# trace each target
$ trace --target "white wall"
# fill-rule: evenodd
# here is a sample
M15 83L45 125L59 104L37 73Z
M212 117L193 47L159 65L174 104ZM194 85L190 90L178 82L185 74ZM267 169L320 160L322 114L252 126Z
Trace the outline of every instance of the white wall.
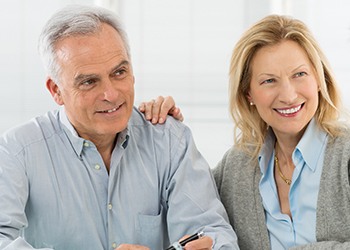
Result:
M38 56L36 45L38 36L43 25L53 12L69 3L96 3L106 6L110 6L119 13L125 23L130 37L132 58L136 77L136 103L161 95L173 95L185 116L185 121L193 131L197 145L212 167L218 162L223 154L232 144L232 123L228 115L227 104L227 78L230 54L241 33L250 25L269 13L290 14L304 21L314 33L332 64L341 84L345 99L346 106L350 109L350 101L347 95L350 89L348 82L350 74L350 65L348 61L350 57L350 1L344 0L178 0L38 0L18 0L4 1L0 0L0 25L2 33L0 41L0 113L1 117L0 134L9 128L57 107L45 87L45 74Z
M56 10L70 3L93 3L93 0L28 0L12 0L10 1L0 0L0 28L1 32L0 47L0 74L1 78L0 83L0 135L7 129L24 122L35 116L42 114L51 109L57 108L57 106L46 89L45 84L46 76L37 52L37 41L43 25Z
M230 55L235 43L246 28L263 17L272 13L293 15L306 23L319 41L334 68L341 84L344 94L348 93L348 78L350 74L350 65L347 61L350 55L350 1L340 0L221 0L214 1L210 0L152 0L148 1L136 0L120 0L118 6L119 12L127 27L131 41L131 45L136 78L136 102L148 100L159 95L173 95L185 116L185 122L192 129L197 145L212 167L216 165L224 153L232 144L233 124L228 114L228 71ZM350 100L345 98L346 105L350 109Z

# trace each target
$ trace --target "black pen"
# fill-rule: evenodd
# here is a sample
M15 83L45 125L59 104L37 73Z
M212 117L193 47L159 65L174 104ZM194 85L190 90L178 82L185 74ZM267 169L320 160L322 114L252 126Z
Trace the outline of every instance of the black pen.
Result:
M204 232L202 231L199 232L194 234L184 240L183 240L179 242L175 242L173 245L166 249L167 250L179 250L183 249L184 246L189 242L200 238L204 236Z

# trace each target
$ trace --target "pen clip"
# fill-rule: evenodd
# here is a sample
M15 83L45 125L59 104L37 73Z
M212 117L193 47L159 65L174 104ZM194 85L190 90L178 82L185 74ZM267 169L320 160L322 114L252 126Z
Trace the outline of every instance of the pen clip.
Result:
M203 237L204 236L204 232L202 231L201 230L198 234L198 239Z

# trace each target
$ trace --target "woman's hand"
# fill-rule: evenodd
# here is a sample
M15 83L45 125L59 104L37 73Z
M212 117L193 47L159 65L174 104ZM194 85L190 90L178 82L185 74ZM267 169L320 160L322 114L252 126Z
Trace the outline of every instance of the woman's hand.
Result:
M152 124L156 124L157 122L161 124L165 122L167 114L168 115L170 115L179 120L182 122L184 119L182 113L181 113L179 108L175 106L175 102L173 98L170 96L165 97L161 96L160 96L148 102L141 102L138 109L145 114L146 121L147 120L152 122Z

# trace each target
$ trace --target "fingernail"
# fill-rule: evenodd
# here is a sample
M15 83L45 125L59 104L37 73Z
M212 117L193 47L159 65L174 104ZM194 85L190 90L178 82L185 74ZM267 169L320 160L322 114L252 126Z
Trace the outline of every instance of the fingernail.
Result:
M150 120L151 118L151 116L150 115L146 115L146 120Z
M164 121L163 117L162 119L161 117L159 120L159 123L163 123Z
M156 123L156 119L154 117L152 120L152 123Z

